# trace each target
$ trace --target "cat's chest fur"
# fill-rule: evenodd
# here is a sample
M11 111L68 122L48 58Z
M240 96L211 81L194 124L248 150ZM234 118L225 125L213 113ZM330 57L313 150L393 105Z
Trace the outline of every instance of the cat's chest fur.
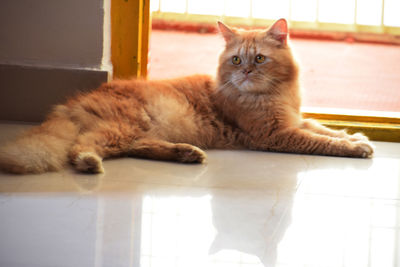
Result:
M243 94L236 92L220 92L217 106L225 121L234 125L243 132L243 133L253 137L262 135L267 131L274 129L284 128L292 126L297 126L301 118L297 106L293 106L291 102L285 102L283 97L274 97L270 95L262 94Z

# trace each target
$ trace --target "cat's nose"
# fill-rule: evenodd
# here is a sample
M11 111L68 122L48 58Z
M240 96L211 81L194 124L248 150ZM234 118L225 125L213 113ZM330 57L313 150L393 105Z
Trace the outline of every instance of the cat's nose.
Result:
M253 71L250 69L245 69L244 68L243 73L247 75L251 73Z

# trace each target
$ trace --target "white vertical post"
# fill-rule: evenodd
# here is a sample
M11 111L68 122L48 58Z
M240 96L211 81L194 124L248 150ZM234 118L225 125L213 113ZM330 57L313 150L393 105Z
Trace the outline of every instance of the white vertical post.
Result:
M385 0L382 0L382 3L381 8L382 6L381 13L381 25L379 26L384 27L384 23L385 9Z
M226 15L226 10L227 0L224 0L223 5L223 17L227 16Z
M357 24L357 4L358 0L354 0L354 21L353 23L355 27Z
M250 3L250 12L249 16L252 20L253 16L253 0L248 0L250 1L249 5Z

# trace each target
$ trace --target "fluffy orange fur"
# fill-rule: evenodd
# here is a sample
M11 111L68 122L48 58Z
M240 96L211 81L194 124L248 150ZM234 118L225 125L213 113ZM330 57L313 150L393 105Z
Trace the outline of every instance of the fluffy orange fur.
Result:
M58 170L70 163L78 170L83 172L98 173L103 172L102 162L104 158L127 156L192 163L201 163L207 158L203 149L215 148L224 149L246 149L367 158L373 154L373 146L363 134L348 135L345 131L333 131L311 120L303 120L300 113L300 104L298 68L288 43L287 21L280 19L267 30L257 30L247 31L231 28L219 22L219 28L226 42L225 50L221 53L216 80L210 76L198 75L169 80L154 81L134 80L117 80L104 84L95 91L77 96L63 105L56 106L54 110L43 124L34 128L0 149L0 168L6 171L16 173L38 173Z

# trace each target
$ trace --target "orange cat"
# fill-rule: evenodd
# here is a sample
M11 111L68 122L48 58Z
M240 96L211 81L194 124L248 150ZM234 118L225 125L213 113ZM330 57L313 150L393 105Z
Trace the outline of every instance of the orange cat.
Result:
M361 134L349 135L342 131L329 130L313 121L302 119L299 109L300 105L298 70L287 41L288 37L287 23L284 19L280 19L266 31L255 30L249 31L230 28L219 22L218 26L226 42L226 46L220 57L216 82L211 76L199 75L164 81L116 80L105 84L91 93L80 95L70 100L66 104L57 106L42 125L35 127L20 137L14 142L2 147L0 151L0 167L5 171L17 173L36 173L59 170L69 162L79 171L95 173L103 172L102 159L113 157L128 156L193 163L202 163L207 156L201 149L215 148L244 149L369 158L373 152L372 144Z

